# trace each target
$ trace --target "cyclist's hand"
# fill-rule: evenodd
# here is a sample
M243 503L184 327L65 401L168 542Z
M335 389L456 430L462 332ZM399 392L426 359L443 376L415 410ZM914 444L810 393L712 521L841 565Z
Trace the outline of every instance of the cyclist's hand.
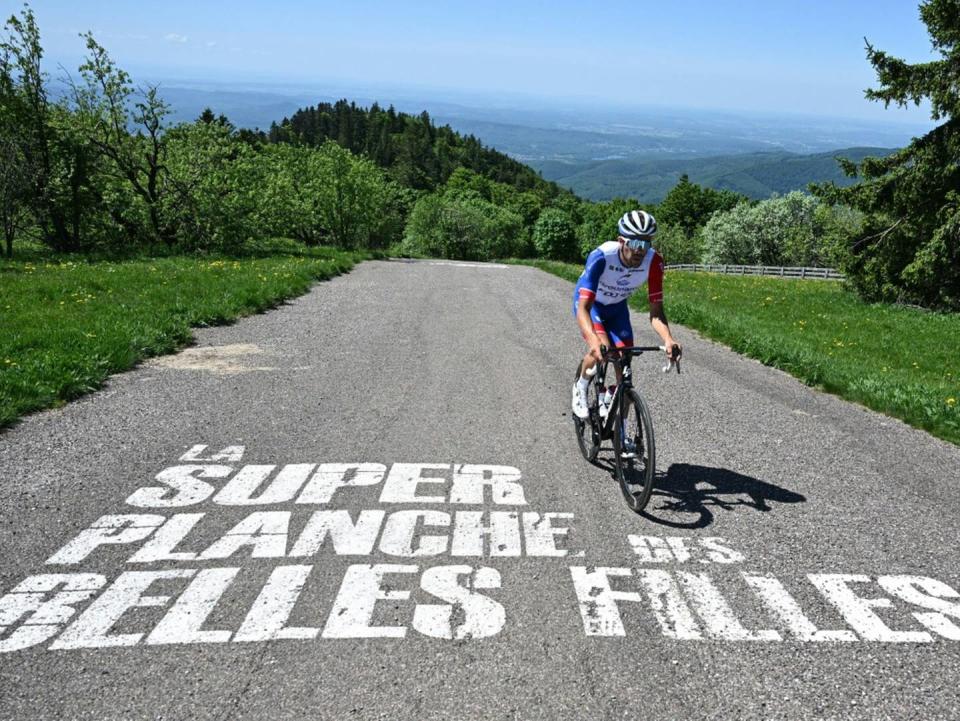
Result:
M590 340L588 341L591 355L598 361L602 361L601 341L598 336L594 334Z
M672 342L665 344L665 351L667 356L670 361L676 361L680 359L682 355L682 348L680 344L673 341Z

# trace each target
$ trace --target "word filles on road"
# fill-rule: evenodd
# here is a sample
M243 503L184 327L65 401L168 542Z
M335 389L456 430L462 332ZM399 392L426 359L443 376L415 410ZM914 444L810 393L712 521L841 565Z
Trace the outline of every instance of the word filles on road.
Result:
M512 558L578 558L586 552L570 550L574 513L528 511L520 471L510 466L463 464L306 463L238 466L245 449L235 445L204 456L207 446L198 445L125 500L134 512L101 516L49 557L46 563L66 570L29 576L0 598L0 652L16 651L50 641L50 650L119 646L270 641L280 639L403 638L410 630L437 639L480 639L501 633L507 622L500 569L466 562L428 566L427 558L496 559L501 566ZM783 582L767 574L741 572L733 579L761 610L769 628L750 628L733 609L714 574L663 568L668 565L713 564L715 568L739 569L746 557L719 538L629 536L628 540L637 568L573 565L567 570L585 635L597 637L624 636L643 625L632 620L636 608L649 612L664 637L681 640L844 642L859 641L928 643L940 638L960 642L960 593L937 579L915 575L809 574L807 580L818 601L816 612L804 608ZM348 500L377 489L379 503L400 510L328 508L336 500ZM403 559L398 563L350 564L341 575L330 557L376 555ZM69 569L117 562L134 566L111 579L104 573ZM912 628L891 628L894 599L919 608L900 620ZM292 503L295 510L253 510L249 507ZM224 607L245 612L227 626ZM822 628L814 613L846 628ZM460 507L486 505L512 510L467 510ZM238 508L246 515L229 526ZM332 602L322 597L336 587ZM324 624L315 627L319 608Z

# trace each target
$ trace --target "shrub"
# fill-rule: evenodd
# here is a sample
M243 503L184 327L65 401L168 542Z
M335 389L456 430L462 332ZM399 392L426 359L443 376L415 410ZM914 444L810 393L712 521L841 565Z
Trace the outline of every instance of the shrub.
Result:
M689 236L679 225L659 226L654 244L666 263L673 264L682 264L700 263L703 250L703 240L701 232L697 232Z
M780 197L776 197L754 204L742 203L728 211L715 213L705 225L703 231L703 261L707 263L720 263L802 266L823 265L837 257L837 237L843 235L845 227L856 223L856 218L829 207L822 207L817 199L799 190Z
M405 253L462 260L477 260L482 261L522 254L522 220L519 215L488 202L476 195L431 193L419 199L411 212L406 226L402 248Z
M534 226L532 239L534 247L539 257L547 259L574 261L578 259L578 247L576 233L576 228L567 212L559 208L548 208L542 211Z

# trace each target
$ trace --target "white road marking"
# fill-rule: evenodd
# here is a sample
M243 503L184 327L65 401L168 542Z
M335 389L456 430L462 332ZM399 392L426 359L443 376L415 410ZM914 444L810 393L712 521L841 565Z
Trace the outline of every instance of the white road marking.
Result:
M214 568L199 571L188 586L146 639L148 645L165 644L218 643L228 643L233 632L229 630L200 630L213 610L216 604L236 578L241 568Z
M521 557L521 538L518 512L498 511L463 511L457 513L457 521L454 528L451 551L454 556L472 556ZM484 521L484 515L488 515L488 521Z
M871 583L871 577L860 574L809 574L808 579L821 591L828 601L838 609L846 621L864 640L891 643L925 643L934 640L926 631L894 631L871 609L876 608L889 608L894 605L889 598L866 598L858 595L849 585Z
M802 641L809 642L849 642L858 640L856 634L848 630L820 630L810 621L794 598L790 595L779 580L774 577L744 574L744 579L754 590L769 610L780 620L791 635Z
M662 570L642 569L638 573L641 582L647 593L651 608L661 628L663 635L669 638L680 640L698 640L703 638L703 634L676 581L670 572Z
M280 639L313 639L320 633L320 627L289 627L285 625L306 583L313 566L282 566L274 569L271 575L233 639L237 642L250 642Z
M164 607L172 600L169 595L145 595L151 585L161 580L190 578L196 573L196 569L181 570L143 571L128 571L120 575L58 638L50 647L54 650L63 649L98 648L136 645L145 633L109 634L112 628L128 610L139 608Z
M153 563L171 561L179 562L195 560L197 553L188 551L174 551L206 514L202 513L176 514L170 518L157 530L146 544L129 559L127 563Z
M284 503L291 500L307 480L316 465L311 463L285 465L268 485L256 495L259 489L276 469L276 465L246 465L213 497L213 502L222 505L262 505Z
M107 578L99 574L83 573L44 574L28 577L0 599L0 636L24 617L24 622L4 638L0 638L0 652L11 652L31 647L47 640L58 634L76 612L76 606L95 596L107 583Z
M782 638L777 631L769 629L761 630L749 630L742 625L708 574L679 571L676 574L689 601L694 607L703 624L705 631L713 638L730 641L778 641Z
M251 549L250 558L274 558L286 556L290 511L261 511L252 513L237 524L222 537L200 555L200 560L226 559L248 545Z
M436 556L444 553L448 546L448 535L429 535L425 533L417 534L421 527L449 527L451 522L450 514L439 511L410 510L412 511L401 511L390 514L384 527L379 547L381 551L389 555L403 557Z
M224 465L193 464L174 466L163 470L156 475L156 480L168 486L147 486L136 491L125 501L129 505L147 508L173 508L194 505L205 501L216 490L214 486L199 479L222 479L228 477L233 471L233 467ZM170 495L171 489L177 492Z
M499 269L507 269L511 267L510 265L483 263L483 264L463 262L454 262L428 261L428 265L439 266L457 267L468 268Z
M448 603L441 605L417 605L413 616L412 627L426 636L445 639L484 638L498 634L505 625L506 615L503 606L492 598L473 592L477 589L498 589L502 586L500 573L493 568L483 567L476 570L469 566L438 566L426 570L421 577L421 589ZM458 580L466 576L467 586L461 585ZM455 608L463 619L456 623Z
M242 458L245 448L241 445L228 446L215 453L206 457L200 456L209 446L205 444L196 444L178 459L182 462L205 463L227 462L234 463L239 462Z
M47 560L46 564L75 564L85 559L97 548L103 545L126 544L144 540L167 520L164 516L153 514L105 515L95 521L90 528L86 529Z
M337 555L371 555L386 514L384 510L363 510L358 513L356 521L352 520L350 512L346 510L315 511L289 553L291 557L306 557L316 555L329 537L334 551Z
M949 618L960 619L960 603L951 603L943 599L960 599L960 593L944 583L932 578L921 576L898 575L878 577L877 582L885 591L911 604L930 609L935 612L915 613L911 614L928 629L949 640L960 641L960 626Z
M30 575L0 597L0 653L17 651L52 641L49 649L348 638L405 638L409 630L438 639L476 639L496 635L507 626L508 610L496 596L503 583L500 569L462 565L354 564L346 567L324 622L314 626L286 626L297 602L310 581L311 565L279 565L270 571L263 586L237 628L211 628L217 605L231 593L249 559L324 558L383 554L401 559L583 557L587 553L568 549L577 518L570 512L528 510L520 470L511 466L452 463L344 463L240 464L245 447L196 444L180 457L181 463L159 471L153 483L130 493L126 504L153 512L103 515L69 540L45 562L65 566L105 562L123 549L129 564L174 564L235 559L232 567L124 571L114 578L92 572ZM728 572L731 565L743 563L746 556L719 537L630 535L626 538L638 568L574 566L568 567L585 635L598 637L625 636L645 627L620 616L626 605L632 608L627 619L646 613L656 620L662 636L679 641L714 639L729 642L763 641L917 643L960 641L960 593L937 579L914 575L811 574L807 578L850 627L820 630L780 580L768 574ZM752 590L776 628L751 628L720 590L733 578ZM421 504L429 508L309 509L341 500L354 504L363 498L381 504ZM222 532L222 511L246 508L246 515ZM725 577L682 570L694 564L713 564ZM202 506L202 511L182 514L175 509ZM208 539L210 527L217 529L218 537ZM424 593L439 602L424 604Z
M406 626L371 626L376 602L380 600L407 600L411 594L409 590L383 588L388 575L417 573L419 566L413 565L372 564L368 565L353 565L348 567L322 634L324 638L403 638L406 634ZM403 581L390 579L391 587Z
M578 601L585 634L589 636L625 636L626 634L617 604L618 601L641 603L643 599L638 592L613 590L609 580L611 576L630 576L632 572L627 568L618 568L598 567L592 570L575 566L570 569Z

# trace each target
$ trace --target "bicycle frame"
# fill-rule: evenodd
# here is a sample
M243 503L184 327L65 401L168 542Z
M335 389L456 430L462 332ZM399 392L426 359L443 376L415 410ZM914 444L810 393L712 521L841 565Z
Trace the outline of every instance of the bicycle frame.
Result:
M622 380L618 384L608 410L606 418L600 428L600 438L608 438L612 436L615 422L620 418L620 411L623 395L632 388L632 373L630 362L633 356L638 356L645 352L654 351L663 351L663 347L657 346L639 347L635 346L608 350L601 345L602 359L598 362L595 380L598 398L602 392L600 388L604 386L608 362L613 362L614 368L620 371L619 375Z
M574 414L574 423L581 452L587 461L597 465L597 456L604 440L613 440L613 469L621 491L630 508L639 514L648 501L653 488L656 463L653 425L647 405L633 385L631 359L648 351L665 351L664 346L630 347L609 350L601 345L598 362L594 366L594 398L588 404L588 415L584 419ZM605 390L607 368L612 362L620 381L613 394L605 418L600 415L601 395ZM673 368L680 372L679 357L674 356L662 370L666 372ZM635 414L637 427L627 431L628 421L631 425ZM578 370L577 380L583 377L582 363Z

